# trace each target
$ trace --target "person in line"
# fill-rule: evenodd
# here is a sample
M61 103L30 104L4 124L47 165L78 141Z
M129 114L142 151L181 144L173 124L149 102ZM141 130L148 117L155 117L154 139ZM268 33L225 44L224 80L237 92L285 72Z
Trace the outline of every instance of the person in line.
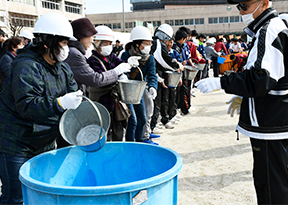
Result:
M207 64L208 63L207 61L209 61L206 56L205 49L206 43L205 45L206 37L204 34L200 34L199 39L198 37L199 45L197 49L202 56L206 61L207 66L207 68L206 66L202 73L202 78L208 78L209 76L209 67L208 65L210 64Z
M135 68L132 69L129 75L129 79L136 80L142 80L141 78L148 83L148 89L149 97L154 100L157 95L157 78L156 74L155 61L153 55L149 54L151 49L152 43L152 36L148 28L141 26L136 26L131 32L130 40L133 41L127 45L128 50L122 54L122 60L127 61L129 57L134 56L141 57L139 60L139 67L142 73L140 73L139 69ZM156 144L151 140L142 138L143 134L144 127L147 121L145 105L143 95L139 104L128 104L128 108L130 109L132 114L129 118L125 137L126 141L130 141L143 142L147 143ZM148 122L152 121L151 120L151 114L148 118ZM148 106L148 109L153 110L153 103L152 108Z
M131 68L129 64L124 62L112 53L112 43L114 39L114 35L112 30L106 26L96 26L97 33L95 39L94 46L94 50L92 51L92 55L87 61L90 66L97 75L95 75L95 80L97 80L99 84L90 85L89 90L89 97L92 101L96 101L100 103L106 107L110 114L111 120L111 124L108 132L107 139L109 141L122 141L124 136L124 129L127 123L126 120L122 121L118 121L115 116L115 98L118 96L114 95L115 93L116 85L116 81L126 76L122 73L130 72ZM100 79L96 79L97 76Z
M116 40L116 45L114 46L112 51L115 55L119 57L120 52L124 49L123 48L122 45L121 45L119 40Z
M235 38L231 39L232 43L230 44L230 48L228 49L230 49L230 53L238 53L243 51L241 44L240 44L238 39Z
M1 92L0 101L0 173L2 184L2 194L0 200L0 204L23 204L21 184L19 177L19 169L27 160L41 153L54 149L56 137L60 137L59 126L60 117L66 109L75 109L81 104L82 98L77 96L83 93L77 88L77 84L73 77L73 74L68 64L62 62L68 57L68 50L67 45L69 38L73 37L73 31L70 23L64 15L56 13L48 13L41 16L36 23L34 31L35 39L34 45L16 57L12 64L10 69L9 78L4 78L3 88Z
M150 54L153 54L156 62L156 72L160 78L164 78L165 71L177 71L184 70L184 66L180 63L175 61L169 54L166 43L170 41L173 37L173 29L170 25L166 24L161 24L155 32L153 40L153 43ZM154 102L154 110L151 122L151 128L153 133L155 134L154 129L156 126L159 115L161 110L161 116L167 116L167 113L162 113L165 107L169 106L168 102L169 102L168 96L165 93L167 88L163 87L161 83L158 81L157 97ZM170 128L174 128L173 124ZM169 128L168 126L165 127Z
M17 54L19 54L29 47L32 43L32 41L34 37L33 33L31 31L27 30L22 30L20 34L19 35L20 38L22 42L23 46L23 48L17 50Z
M2 85L2 80L3 80L5 76L9 76L10 67L13 61L17 55L17 50L23 45L21 39L17 37L12 37L8 39L7 49L6 54L3 55L0 61L0 91L1 89Z
M228 53L229 55L231 53L230 50L231 52L230 47L231 43L231 39L229 38L227 38L226 41L225 46Z
M226 54L224 55L228 55L228 52L224 43L224 42L223 38L220 38L215 45L214 48L217 53L220 52Z
M218 59L217 59L221 54L221 52L216 52L214 48L214 41L212 39L208 39L207 43L206 41L207 46L205 47L205 51L207 59L210 59L208 60L212 61L213 67L213 75L214 77L218 77L219 75L219 66Z
M269 0L226 0L231 4L236 4L244 23L248 25L244 30L252 39L252 46L248 58L246 67L243 72L235 73L231 73L229 76L225 75L220 78L212 78L199 81L196 85L201 92L208 93L222 88L226 93L238 95L234 98L236 99L240 96L244 99L237 104L241 105L239 122L237 128L239 132L250 137L250 141L254 159L253 172L254 185L256 190L258 204L288 204L288 174L287 165L288 159L286 150L288 146L288 106L287 102L288 98L287 92L288 70L288 28L279 16L276 10L270 6ZM232 100L230 105L237 103Z
M6 53L8 41L7 41L5 32L1 29L0 30L0 60L2 56Z
M248 46L247 45L241 37L239 40L239 42L241 45L243 51L247 51L248 50Z

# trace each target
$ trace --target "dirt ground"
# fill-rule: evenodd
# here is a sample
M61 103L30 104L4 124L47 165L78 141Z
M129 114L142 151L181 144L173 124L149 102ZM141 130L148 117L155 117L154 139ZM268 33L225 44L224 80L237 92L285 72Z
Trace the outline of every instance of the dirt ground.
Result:
M237 114L233 119L226 113L228 106L225 102L229 100L233 95L227 95L223 91L219 91L208 94L203 94L196 90L196 97L192 99L192 105L195 109L194 111L185 116L180 119L180 123L173 129L164 131L159 140L153 140L161 145L172 149L176 151L182 156L183 162L183 168L179 174L178 189L178 205L220 205L224 204L243 205L250 205L257 204L256 195L253 184L252 171L253 161L249 138L241 134L239 141L235 140L237 136L235 130L239 118Z
M160 139L153 140L161 145L172 149L176 151L182 156L183 162L183 168L179 174L178 189L178 204L181 205L233 205L252 205L256 204L256 197L253 185L252 172L252 154L249 142L249 138L241 134L239 142L236 139L235 129L238 121L237 115L232 118L226 113L228 106L224 103L232 97L226 94L222 91L215 92L208 94L203 94L196 90L196 97L192 99L192 105L195 109L194 111L180 119L180 123L173 129L169 130L165 130Z

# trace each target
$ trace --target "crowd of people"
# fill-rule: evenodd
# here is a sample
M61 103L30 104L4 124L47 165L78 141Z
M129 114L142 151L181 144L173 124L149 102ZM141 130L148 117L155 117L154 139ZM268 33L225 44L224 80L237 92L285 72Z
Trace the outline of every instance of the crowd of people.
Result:
M250 15L247 10L252 9L254 19L258 24L249 22L247 28L254 33L252 45L248 46L242 39L231 38L209 37L183 26L174 33L172 27L167 24L160 25L152 35L149 29L143 26L137 26L132 30L130 40L123 49L118 40L113 49L114 35L110 28L102 25L95 28L88 18L76 19L70 23L66 17L60 14L50 13L41 16L36 23L33 33L23 30L19 36L6 39L4 31L0 30L1 55L0 66L0 80L1 84L0 103L0 175L2 183L2 192L0 204L19 204L23 202L20 182L17 176L21 165L31 158L43 152L57 148L70 146L60 135L58 127L61 116L66 109L75 109L82 103L82 94L104 105L110 114L111 122L107 137L107 141L133 141L158 145L153 139L158 138L165 129L172 129L179 123L179 119L194 110L191 104L196 87L204 94L222 88L228 93L240 95L231 100L230 110L239 108L242 102L238 130L251 137L253 147L254 161L259 167L254 166L254 178L258 202L288 202L288 197L284 195L288 186L287 181L274 180L273 174L287 178L287 155L273 154L263 151L280 166L270 176L263 157L257 151L270 149L276 151L282 150L283 154L287 146L286 128L287 118L281 114L287 112L285 100L277 100L276 106L282 110L275 117L275 109L266 103L273 104L274 98L283 98L282 90L287 89L285 84L287 60L282 54L287 51L287 28L274 9L269 7L269 0L248 1L242 0L228 0L228 3L237 4L241 15ZM139 104L127 104L131 114L126 120L118 120L115 114L115 105L122 98L117 90L117 80L145 80L147 84ZM247 70L219 77L219 64L217 60L219 55L235 54L231 59L241 66L247 63ZM168 85L167 71L183 74L178 85L172 87ZM194 80L188 80L183 69L187 66L197 69L202 63L203 69L199 70ZM278 35L278 41L267 43L262 50L259 46L266 35L272 35L274 40ZM236 54L249 49L255 52L249 57ZM283 195L276 199L279 194L270 190L271 185L275 190L283 190ZM251 103L260 109L250 114ZM257 176L268 175L270 185L263 185L269 182ZM209 77L209 70L213 66L214 77ZM129 63L130 58L134 58L134 64ZM258 35L255 35L259 30L264 31ZM268 27L271 21L276 24ZM278 32L269 32L272 28ZM276 66L277 72L272 70ZM282 63L284 58L286 64Z

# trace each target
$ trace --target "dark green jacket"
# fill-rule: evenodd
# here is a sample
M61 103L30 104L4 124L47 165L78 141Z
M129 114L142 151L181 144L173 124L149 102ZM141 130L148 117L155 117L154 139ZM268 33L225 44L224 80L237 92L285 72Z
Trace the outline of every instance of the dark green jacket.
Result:
M53 66L47 63L42 57L38 57L32 50L28 49L20 55L19 54L12 64L9 76L3 79L1 96L0 97L0 152L8 154L31 157L43 152L54 148L55 138L60 135L58 126L60 118L63 112L57 104L57 98L66 94L77 90L77 85L69 66L66 63L60 62Z

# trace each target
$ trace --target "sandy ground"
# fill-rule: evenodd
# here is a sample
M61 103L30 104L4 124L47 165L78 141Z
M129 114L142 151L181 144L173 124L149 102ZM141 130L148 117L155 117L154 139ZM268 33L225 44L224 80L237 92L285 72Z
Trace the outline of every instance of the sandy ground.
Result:
M253 184L252 173L253 159L248 137L240 134L240 141L235 140L237 136L235 130L239 118L237 114L233 119L226 113L228 106L225 102L233 96L225 94L222 90L208 94L203 94L196 90L196 97L192 99L192 106L195 110L180 119L180 123L171 130L165 130L160 139L154 141L161 145L172 149L178 152L181 156L183 160L183 168L179 174L178 189L178 205L208 205L212 204L219 205L226 204L241 205L256 204L256 196Z
M236 141L236 135L235 130L238 120L238 116L231 118L226 112L228 106L224 103L232 97L221 91L208 94L203 94L197 91L196 97L192 99L192 105L195 109L194 111L180 119L180 123L172 130L165 130L160 139L153 140L161 145L172 149L176 151L182 156L183 162L183 168L179 174L178 189L178 205L220 205L224 204L243 205L252 205L256 204L256 197L253 185L252 172L252 154L249 142L249 138L240 134L240 140Z

